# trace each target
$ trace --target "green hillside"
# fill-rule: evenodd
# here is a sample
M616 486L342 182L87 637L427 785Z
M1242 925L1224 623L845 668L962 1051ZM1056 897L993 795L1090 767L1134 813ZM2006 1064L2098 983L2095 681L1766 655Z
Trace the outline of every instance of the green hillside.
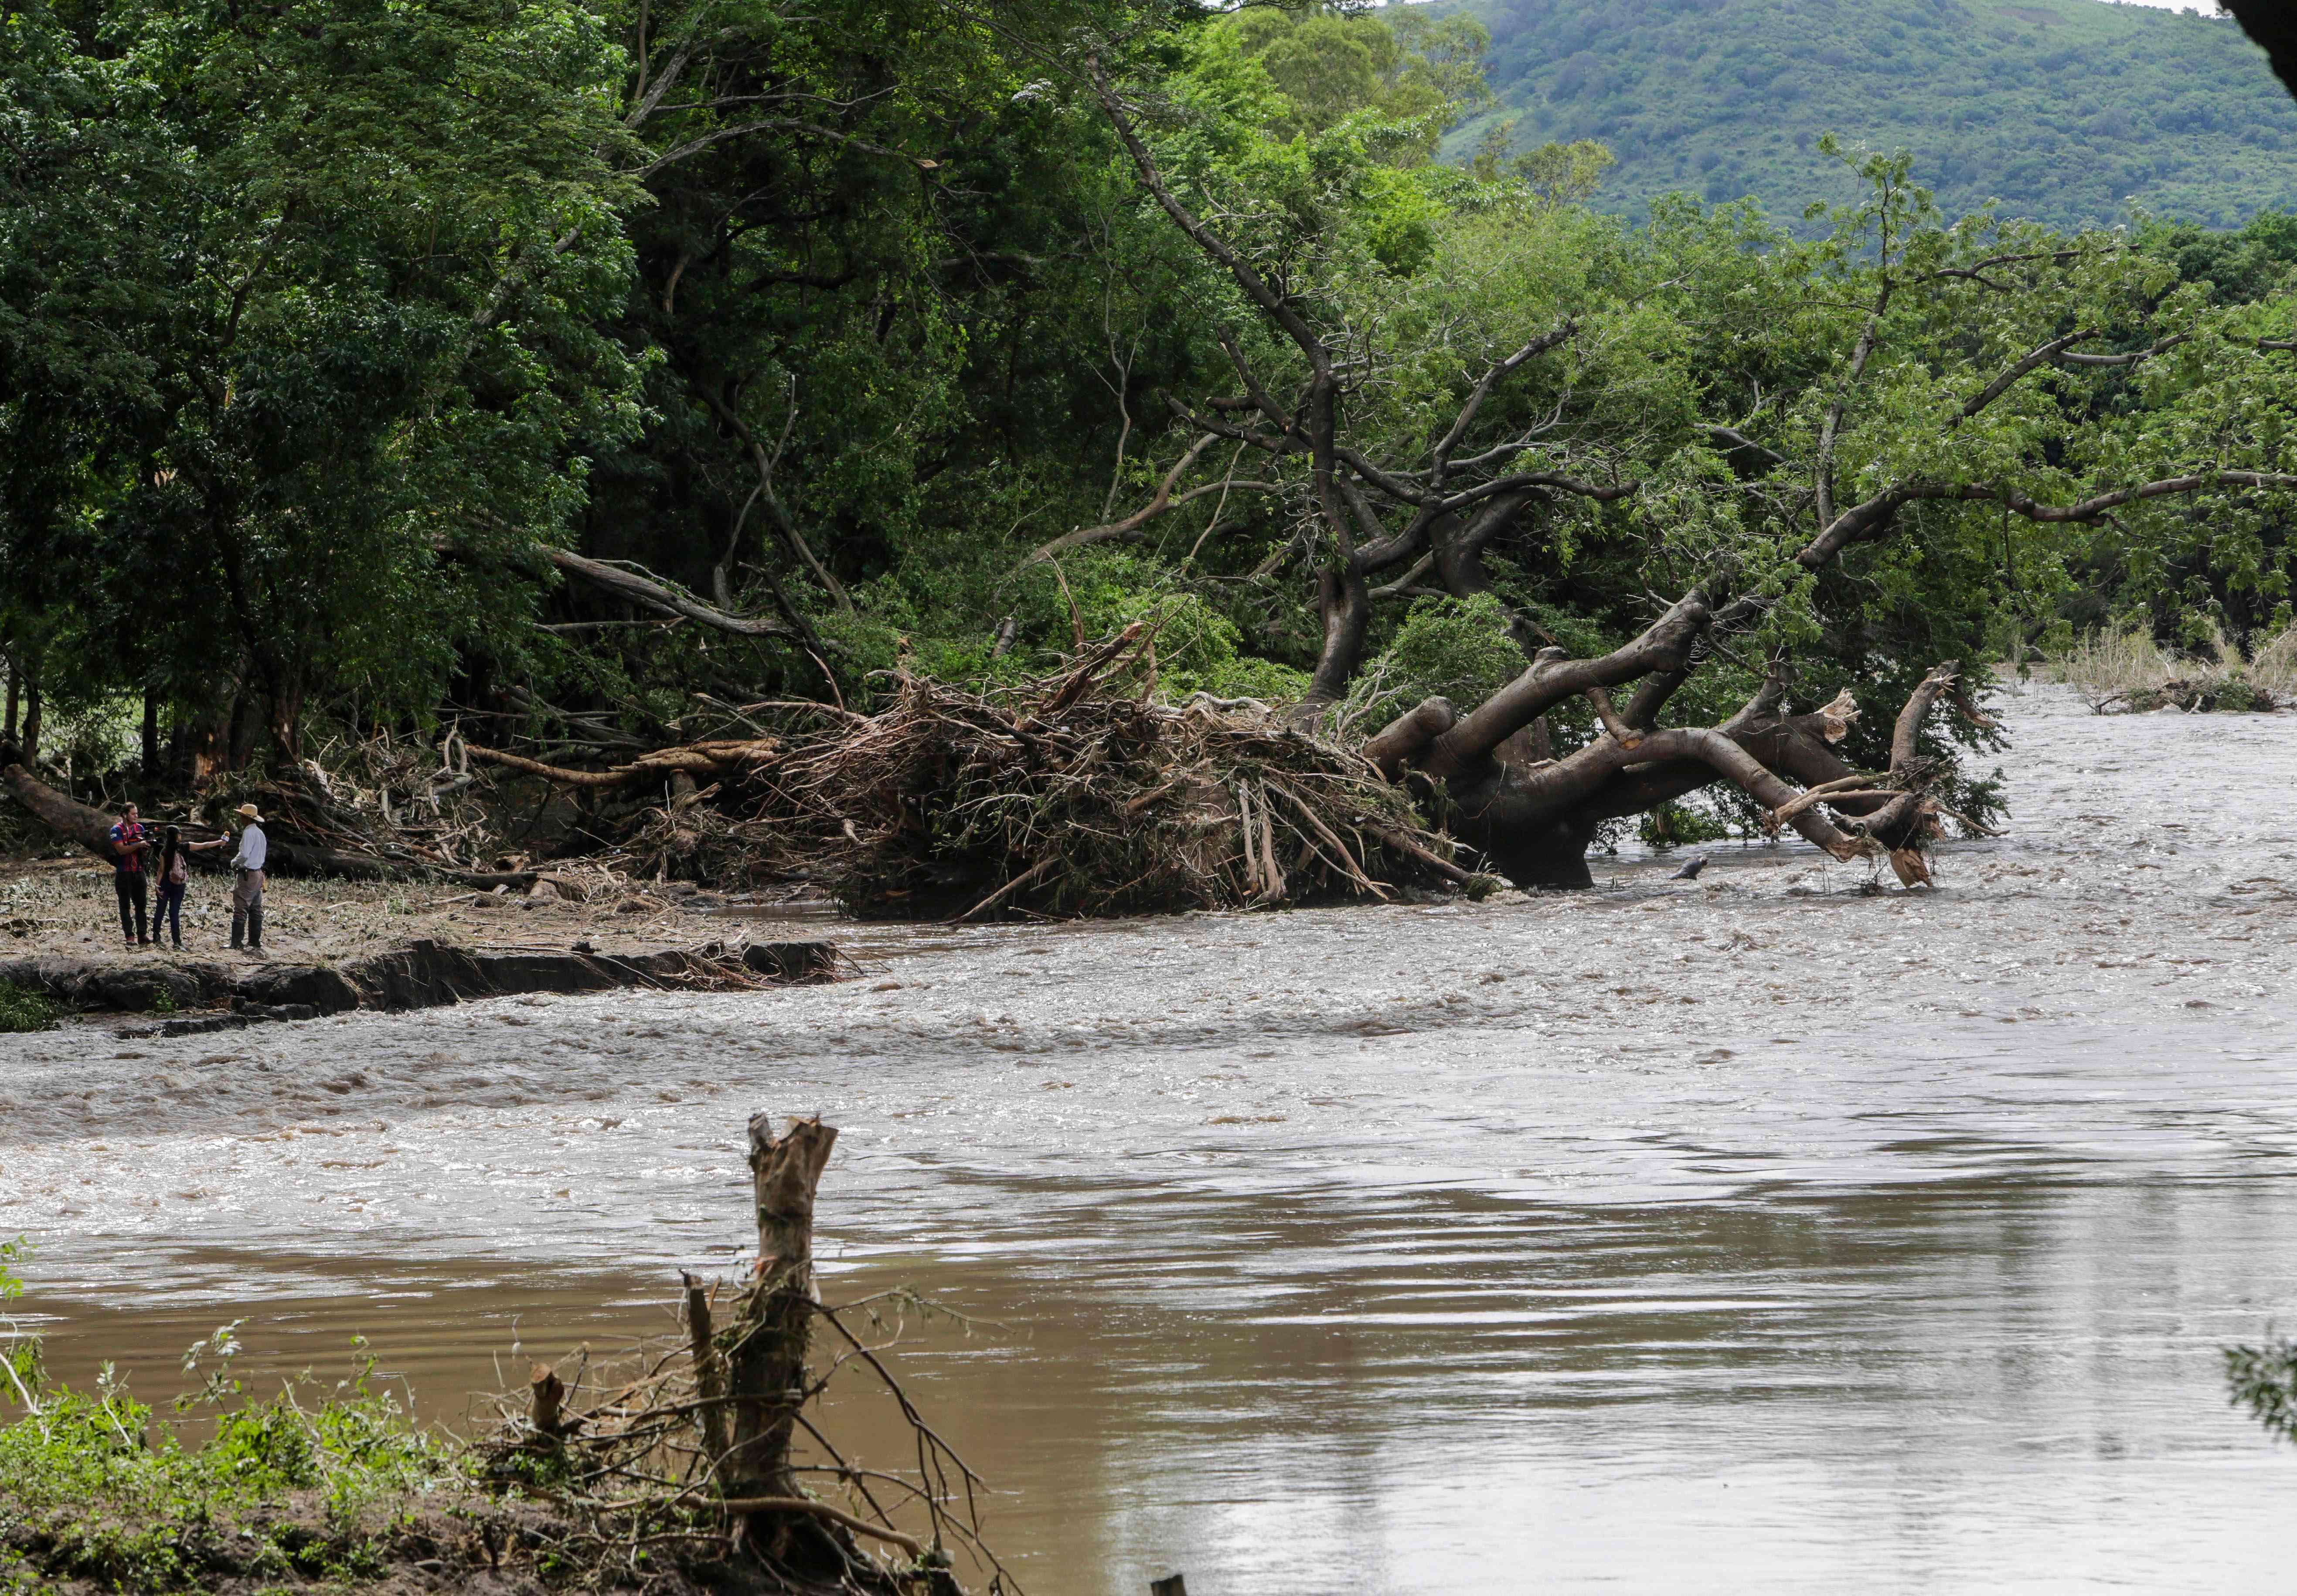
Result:
M1841 179L1813 146L1827 130L1875 148L1907 148L1950 213L1998 197L2008 212L2064 226L2124 220L2133 209L2217 226L2237 226L2261 210L2297 206L2297 108L2231 20L2079 0L1470 0L1493 34L1489 74L1500 105L1447 141L1453 151L1471 151L1494 122L1518 117L1512 141L1519 149L1550 140L1601 139L1619 159L1595 202L1636 217L1656 193L1684 189L1717 200L1757 194L1774 214L1791 214L1809 199L1840 197Z

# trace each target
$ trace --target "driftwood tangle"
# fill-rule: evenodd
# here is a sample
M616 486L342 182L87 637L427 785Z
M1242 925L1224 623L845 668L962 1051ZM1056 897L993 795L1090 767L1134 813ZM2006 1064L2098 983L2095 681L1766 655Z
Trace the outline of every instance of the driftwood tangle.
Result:
M394 858L364 848L347 848L298 834L292 817L267 818L268 874L284 876L334 876L356 879L439 879L482 889L531 886L537 877L537 871L473 871L414 857ZM116 818L79 802L46 784L20 762L0 763L0 786L37 820L109 864L116 858L108 831Z
M901 1333L887 1313L924 1305L900 1291L841 1307L821 1302L813 1273L813 1221L819 1186L838 1132L818 1117L792 1119L778 1134L762 1112L747 1125L758 1256L726 1313L714 1288L682 1276L683 1334L642 1345L622 1365L593 1365L584 1352L570 1379L561 1368L537 1366L527 1387L503 1399L505 1428L490 1449L505 1487L533 1491L580 1522L593 1561L627 1572L639 1587L673 1554L695 1581L718 1589L802 1596L961 1596L953 1553L965 1554L998 1592L1020 1596L1019 1586L981 1538L976 1494L985 1485L929 1426L894 1378L885 1354ZM915 1460L847 1458L825 1432L819 1399L841 1370L852 1370L897 1405L916 1440ZM848 1317L869 1320L868 1337Z
M1017 914L1066 917L1382 898L1470 877L1448 839L1428 828L1411 798L1360 753L1310 733L1259 704L1194 699L1178 708L1155 701L1154 625L1142 621L1083 652L1056 674L1017 687L975 692L901 673L887 707L873 716L824 709L812 729L788 734L777 753L749 752L716 768L707 802L672 801L628 847L637 868L731 882L801 874L823 882L853 911L870 917L967 919ZM655 769L680 749L646 757Z

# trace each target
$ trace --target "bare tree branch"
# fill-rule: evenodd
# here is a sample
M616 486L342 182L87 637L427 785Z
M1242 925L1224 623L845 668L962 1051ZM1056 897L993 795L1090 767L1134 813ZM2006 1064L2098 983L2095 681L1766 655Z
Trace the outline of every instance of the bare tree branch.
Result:
M779 621L735 616L704 604L682 591L653 578L548 545L537 544L537 551L556 568L622 597L664 613L679 615L722 631L747 637L796 638L795 629Z

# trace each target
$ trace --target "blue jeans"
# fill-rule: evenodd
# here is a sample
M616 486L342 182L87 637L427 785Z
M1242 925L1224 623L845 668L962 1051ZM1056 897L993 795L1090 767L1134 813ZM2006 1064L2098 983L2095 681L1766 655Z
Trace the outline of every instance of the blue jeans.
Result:
M157 942L163 922L170 927L174 945L180 948L182 942L180 914L187 884L156 884L156 901L152 909L150 930L152 940Z

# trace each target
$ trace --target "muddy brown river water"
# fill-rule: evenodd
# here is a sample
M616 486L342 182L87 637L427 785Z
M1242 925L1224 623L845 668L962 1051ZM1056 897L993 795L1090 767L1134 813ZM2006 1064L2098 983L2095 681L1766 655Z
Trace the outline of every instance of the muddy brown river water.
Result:
M2093 718L2054 688L2007 699L2014 812L2005 837L1941 847L1937 893L1858 894L1865 876L1795 844L1722 847L1695 884L1644 859L1601 861L1596 893L1489 902L1038 928L836 928L868 973L841 985L747 995L531 999L135 1044L89 1029L0 1040L0 1230L36 1240L30 1307L67 1378L116 1360L147 1399L177 1390L181 1348L224 1319L246 1315L244 1372L340 1371L363 1333L428 1414L453 1419L515 1359L662 1329L677 1268L729 1269L745 1245L741 1125L753 1108L823 1113L844 1130L822 1195L830 1296L907 1283L992 1325L923 1327L904 1357L916 1393L997 1488L991 1532L1034 1596L1133 1592L1177 1567L1197 1596L1600 1589L1630 1592L2260 1592L2289 1589L2297 1462L2225 1404L2217 1349L2297 1315L2297 716Z

